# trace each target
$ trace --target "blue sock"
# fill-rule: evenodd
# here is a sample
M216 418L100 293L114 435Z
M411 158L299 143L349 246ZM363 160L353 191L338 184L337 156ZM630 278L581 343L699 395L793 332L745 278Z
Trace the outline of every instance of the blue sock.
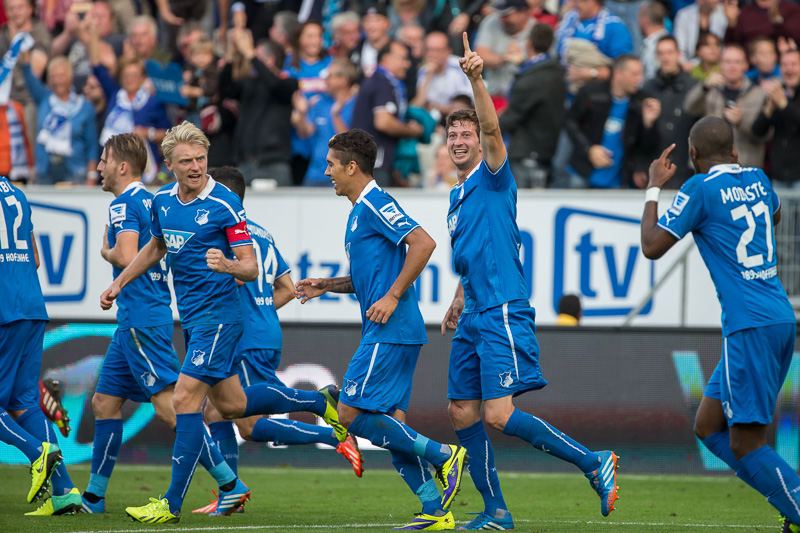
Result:
M102 498L105 494L109 480L114 468L122 442L123 423L122 419L95 420L95 433L92 454L90 483L86 491Z
M209 473L213 477L220 487L236 480L237 476L229 466L223 457L219 449L204 426L203 427L203 446L199 458L199 462Z
M712 434L702 440L702 443L715 455L721 459L733 469L737 476L754 489L758 491L759 489L755 486L753 481L741 466L740 462L733 453L730 447L730 442L729 429L727 428L722 431Z
M238 475L238 444L233 421L222 421L209 424L208 427L211 433L212 439L216 444L223 458L235 475Z
M558 458L576 465L585 473L590 473L597 469L599 464L599 456L592 452L563 433L553 427L543 420L522 411L515 409L505 426L503 433L520 438L530 443L535 447Z
M26 456L31 463L37 459L41 454L42 442L23 429L4 409L0 408L0 441L4 442L17 448Z
M740 458L739 462L741 466L752 480L754 485L760 493L766 497L768 501L794 524L800 524L800 477L770 446L764 446Z
M480 420L471 426L456 431L460 444L466 448L469 457L468 470L476 488L482 496L484 501L486 514L493 517L498 509L508 510L501 491L498 475L495 466L493 449L486 431L483 421Z
M47 442L58 445L58 441L56 433L51 423L38 407L28 409L17 419L17 423L23 428L27 430L33 437L43 442ZM57 496L61 496L66 494L75 487L67 471L64 460L63 460L55 470L51 478L52 488L52 495Z
M305 411L311 412L320 416L324 414L327 407L327 401L323 395L316 391L305 391L261 383L245 388L244 392L247 397L247 405L243 419L255 415L263 415Z
M423 506L422 513L433 515L442 508L441 503L441 495L427 467L419 456L411 455L395 451L391 451L393 465L408 486L420 500Z
M423 458L435 466L440 466L451 457L449 448L427 438L421 435L400 421L388 415L367 412L363 412L358 415L348 429L354 434L370 440L374 445L393 451L419 456Z
M323 443L336 447L339 443L338 439L334 436L333 431L330 427L324 427L286 419L268 418L260 418L253 427L252 440L256 442L271 442L281 445L302 444Z
M171 512L179 511L182 505L195 471L200 454L203 450L205 433L201 412L194 413L176 414L176 436L172 458L172 473L170 486L164 497L168 499Z

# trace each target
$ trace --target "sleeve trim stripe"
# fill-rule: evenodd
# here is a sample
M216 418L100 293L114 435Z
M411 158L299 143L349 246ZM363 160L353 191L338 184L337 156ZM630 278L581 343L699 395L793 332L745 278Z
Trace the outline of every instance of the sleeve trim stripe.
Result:
M133 232L137 234L139 234L139 231L135 229L122 229L116 232L117 235L121 233L128 232Z
M395 244L399 246L402 242L411 232L420 227L419 223L413 227L400 238Z
M498 174L508 162L508 154L506 154L506 157L501 165L496 171L492 172L486 164L484 158L483 162L486 167L488 172L494 176Z
M291 271L291 269L287 269L287 270L275 276L275 279L278 279L290 273Z
M248 241L243 241L236 243L229 244L231 248L242 246L246 246L247 245L252 246L252 240L246 240Z
M674 236L679 240L683 237L681 237L676 233L672 230L668 228L660 223L657 223L657 226L661 228Z

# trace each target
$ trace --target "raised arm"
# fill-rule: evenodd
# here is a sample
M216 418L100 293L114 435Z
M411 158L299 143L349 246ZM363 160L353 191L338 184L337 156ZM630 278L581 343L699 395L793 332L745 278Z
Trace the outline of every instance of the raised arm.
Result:
M459 60L462 69L469 80L472 87L476 113L478 117L480 129L480 142L484 160L490 171L495 172L501 167L506 158L506 151L499 125L499 121L491 98L485 86L481 75L483 68L483 59L475 52L470 49L467 33L465 31L462 35L465 50L464 57Z
M643 254L649 259L657 259L661 257L678 241L674 236L657 225L658 221L658 193L660 189L675 173L677 169L676 165L672 163L668 156L676 144L672 144L664 150L660 157L653 162L650 167L645 206L641 222L641 242ZM651 191L655 192L651 198Z

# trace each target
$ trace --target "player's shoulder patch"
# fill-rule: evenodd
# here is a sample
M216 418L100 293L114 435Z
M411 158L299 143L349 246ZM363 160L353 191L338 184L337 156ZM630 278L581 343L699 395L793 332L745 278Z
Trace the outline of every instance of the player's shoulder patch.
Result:
M398 208L397 204L393 201L389 201L388 203L379 208L379 212L389 223L393 225L405 216L403 212Z
M668 208L669 213L676 216L680 215L690 199L690 195L680 191L678 191L675 196L671 205L669 209Z
M113 224L126 220L127 208L127 203L122 203L112 204L109 209L110 221Z

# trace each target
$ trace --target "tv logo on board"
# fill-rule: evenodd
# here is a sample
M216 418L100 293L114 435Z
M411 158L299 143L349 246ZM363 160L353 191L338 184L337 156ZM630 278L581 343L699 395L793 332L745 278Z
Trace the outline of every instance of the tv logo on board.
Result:
M640 241L640 220L614 214L568 208L561 208L555 216L554 275L553 306L557 312L558 302L563 295L573 293L581 296L584 316L625 316L637 305L642 297L654 285L654 263L648 260L641 254ZM644 316L652 310L652 299L641 312Z
M86 293L88 262L88 219L83 211L42 203L30 202L34 224L34 231L40 258L40 266L38 274L44 297L46 302L71 302L83 300Z

